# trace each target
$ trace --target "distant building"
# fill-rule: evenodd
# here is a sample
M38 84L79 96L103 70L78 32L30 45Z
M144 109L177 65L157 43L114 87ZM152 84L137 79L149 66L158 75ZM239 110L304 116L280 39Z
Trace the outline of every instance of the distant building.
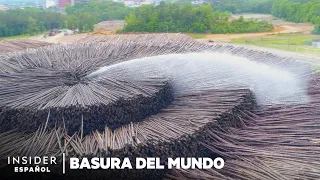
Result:
M191 1L191 4L196 5L201 5L207 3L203 0L197 0L195 1Z
M152 4L152 1L150 0L123 0L123 1L126 7L127 6L132 7L136 7L140 6L144 4ZM117 0L116 0L116 2L122 2Z
M0 4L0 11L5 11L9 9L9 8L5 6Z
M92 0L75 0L75 2L90 2Z
M145 1L140 1L142 5L143 4L152 4L154 2L151 0L143 0Z
M45 7L48 8L55 6L56 6L55 0L46 0L46 4Z

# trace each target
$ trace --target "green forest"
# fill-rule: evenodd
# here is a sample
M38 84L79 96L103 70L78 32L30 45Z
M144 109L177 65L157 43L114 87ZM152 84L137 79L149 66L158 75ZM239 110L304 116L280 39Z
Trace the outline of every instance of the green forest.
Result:
M135 11L125 18L126 25L123 30L125 32L177 32L200 33L235 33L258 32L263 32L273 30L273 25L265 21L249 20L245 20L241 17L240 19L230 20L229 18L231 14L226 12L222 12L214 11L210 5L195 6L185 3L167 3L161 2L159 6L145 5L138 7Z
M53 28L63 27L63 21L60 19L65 19L65 16L59 13L49 12L45 12L41 10L34 8L27 8L22 10L21 9L11 10L4 12L0 11L0 37L11 36L26 34L35 34Z
M54 29L66 28L71 29L74 27L79 28L80 32L86 32L94 30L94 25L100 21L118 19L122 19L132 11L132 8L125 7L124 4L108 1L101 2L78 3L74 6L66 6L66 14L64 14L48 10L43 10L35 8L16 9L7 11L6 12L0 11L0 37L14 36L28 34L32 35L41 33L49 30Z
M68 5L65 10L68 15L70 15L79 16L86 13L90 13L92 15L96 17L98 23L99 22L109 20L123 20L125 16L129 15L130 13L134 11L134 8L127 7L122 3L113 2L109 1L104 1L100 2L81 3L77 3L73 6Z
M161 2L159 6L146 5L136 8L131 8L127 7L122 3L107 1L84 3L77 3L73 6L67 6L64 14L50 10L44 10L33 8L17 9L4 12L0 10L0 37L12 36L28 34L32 35L44 32L54 28L69 28L76 27L82 32L92 31L96 23L107 20L126 20L126 25L123 32L182 32L205 33L235 33L258 32L268 31L272 29L272 25L264 21L237 19L229 19L231 13L253 12L256 13L269 13L279 18L295 22L310 22L316 25L313 34L320 34L320 0L208 0L208 5L195 6L190 4L190 0L180 0L185 3L179 3Z
M81 32L85 32L93 29L96 21L96 17L88 13L84 13L78 16L61 14L56 12L46 11L34 8L27 8L25 9L21 9L11 10L4 12L0 12L0 37L12 36L28 34L32 35L41 33L47 31L51 29L66 28L72 29L72 27L77 27Z

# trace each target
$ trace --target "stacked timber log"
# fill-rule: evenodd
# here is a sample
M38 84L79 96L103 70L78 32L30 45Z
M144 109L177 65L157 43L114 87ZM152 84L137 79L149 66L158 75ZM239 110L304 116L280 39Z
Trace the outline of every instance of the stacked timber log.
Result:
M3 133L1 137L5 139L12 139L13 143L8 146L3 146L9 142L7 141L0 145L5 149L0 149L1 157L8 153L13 154L17 153L29 156L35 154L60 154L65 153L71 157L85 157L89 156L110 157L118 157L122 159L128 156L134 164L136 157L160 157L163 165L168 157L202 157L208 155L208 151L199 143L199 139L211 139L205 132L209 128L234 126L239 127L244 125L240 117L244 115L243 111L252 111L255 106L254 98L249 90L243 89L237 90L215 90L207 91L197 94L186 94L183 96L175 98L171 105L162 109L160 113L150 116L143 121L129 124L116 129L113 131L107 127L103 132L95 131L90 134L83 136L82 132L72 135L68 135L65 130L60 128L51 130L46 130L43 126L37 132L27 136L17 133ZM109 170L96 173L100 176L107 177L129 177L135 179L161 179L168 170L156 170L152 171L136 170L125 170L117 171ZM68 172L70 177L88 177L88 174L82 171L77 172L72 171ZM23 144L19 146L14 142L32 142L32 144ZM46 143L46 146L39 144Z
M176 180L185 179L195 179L199 180L212 179L268 179L272 180L281 179L320 179L320 164L319 160L320 152L320 113L319 109L320 105L320 73L317 73L312 76L309 86L310 104L305 104L285 106L279 106L259 107L255 113L248 113L247 117L242 119L246 122L247 126L239 129L230 127L223 131L218 131L215 129L208 129L207 134L210 134L211 140L202 142L208 149L226 160L225 167L221 170L212 169L206 170L175 170L166 175L168 179Z
M2 59L0 69L4 72L0 76L0 96L1 102L0 121L2 125L0 129L1 132L13 129L17 129L32 132L38 129L44 119L48 119L48 126L51 127L65 123L68 131L71 134L81 129L86 133L95 130L104 130L105 125L113 129L131 122L139 121L148 116L156 113L162 108L168 105L172 100L172 96L171 87L168 83L167 79L162 77L152 77L135 81L130 81L123 77L110 75L104 75L94 78L87 77L91 72L106 64L112 64L116 58L108 59L110 55L114 53L109 47L102 44L92 45L86 45L81 44L73 46L56 46L7 55L7 57Z
M61 161L62 153L69 157L128 157L134 162L135 157L160 157L163 161L170 157L212 157L221 156L227 160L227 167L222 171L175 170L171 172L167 170L106 170L92 172L80 171L71 171L59 178L86 179L160 179L164 177L174 179L212 179L216 178L245 179L275 179L280 177L284 179L294 179L295 175L303 180L303 174L310 179L319 179L318 170L318 126L312 119L318 116L319 93L318 84L308 80L310 88L309 94L315 99L308 104L289 107L284 105L276 107L256 107L254 96L250 90L237 87L233 89L208 89L198 92L192 91L173 97L170 80L165 77L150 77L133 82L129 76L123 74L122 70L91 76L100 66L112 66L122 62L137 58L176 53L200 52L205 51L230 54L246 58L252 61L265 63L272 67L285 66L292 71L296 71L298 75L308 77L303 70L307 67L291 59L281 57L268 53L230 46L201 44L182 34L154 34L150 35L120 35L108 37L89 37L83 41L68 46L62 45L6 55L0 58L0 114L2 126L0 137L0 158L5 160L9 156L57 156ZM295 168L306 166L306 171L299 171ZM295 161L289 160L295 156L302 156ZM185 77L196 80L190 73ZM61 167L56 171L61 174ZM302 148L305 144L309 149ZM284 167L283 162L288 163Z
M150 85L145 81L141 82L131 83L120 77L100 77L89 81L86 76L99 67L114 64L134 58L135 52L140 52L139 56L148 56L155 52L164 53L158 47L157 42L154 42L155 46L145 51L145 45L141 45L137 44L132 46L125 43L111 44L104 44L100 43L71 45L67 46L63 45L55 46L11 54L2 57L0 61L0 69L3 73L0 78L1 84L1 102L2 112L1 121L5 125L1 127L1 131L22 127L25 130L34 131L42 120L50 115L49 122L49 126L55 125L67 118L70 119L66 122L70 133L77 131L81 126L87 132L92 131L89 121L101 127L93 127L103 131L105 125L114 128L124 125L127 121L134 121L155 113L171 101L170 92L170 86L164 81L159 84L158 80L149 81ZM156 95L151 99L146 99L145 95ZM113 115L118 111L123 111L123 115ZM128 102L130 102L136 108L129 108ZM126 103L124 103L118 98L126 98ZM165 97L165 99L158 99L157 95ZM20 121L21 117L25 117L26 121ZM128 100L134 96L137 100ZM113 108L109 107L109 103L113 103ZM82 126L82 119L85 119L84 125ZM60 110L65 108L65 114ZM95 114L90 117L85 114ZM92 109L90 112L84 109ZM159 103L157 107L154 103ZM33 113L36 108L37 113ZM68 116L72 113L72 117ZM135 111L139 109L142 111Z

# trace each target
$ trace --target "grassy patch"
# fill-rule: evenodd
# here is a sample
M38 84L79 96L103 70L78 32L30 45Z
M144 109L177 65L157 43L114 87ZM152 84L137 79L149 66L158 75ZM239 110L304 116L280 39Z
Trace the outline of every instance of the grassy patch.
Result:
M189 33L185 34L195 39L201 39L205 37L206 35L207 34L195 33Z
M318 72L320 72L320 67L318 66L312 66L311 68L317 71Z
M307 53L320 55L320 49L315 47L311 46L311 41L316 39L320 39L320 36L310 35L305 35L298 33L294 33L296 34L281 34L268 36L264 37L254 38L247 38L235 39L231 40L232 43L243 44L256 45L256 46L273 48L292 51L304 53Z
M17 36L13 36L5 37L1 37L1 39L6 40L11 40L15 39L28 38L32 36L30 35L19 35Z
M259 42L267 44L271 44L290 45L309 45L313 39L312 37L300 36L276 36L278 37L270 38L262 38L259 40L256 41Z
M45 35L46 34L50 32L43 32L38 34L32 35L27 34L23 35L12 36L6 37L0 37L0 39L5 40L11 40L18 39L29 38L35 36Z
M239 38L241 39L232 39L231 42L233 43L242 44L249 43L249 41L248 40L244 38ZM248 41L248 42L247 43L247 41Z

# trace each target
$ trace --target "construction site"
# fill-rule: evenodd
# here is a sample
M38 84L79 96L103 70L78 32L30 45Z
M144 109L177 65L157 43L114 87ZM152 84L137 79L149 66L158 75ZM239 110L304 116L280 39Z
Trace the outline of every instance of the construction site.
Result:
M295 57L283 56L269 52L226 44L216 44L201 42L179 33L175 34L161 33L157 34L133 34L98 36L89 35L69 44L57 44L29 39L0 41L0 152L2 176L6 179L18 178L75 179L170 179L174 180L195 179L320 179L320 110L320 75L311 66ZM67 157L127 157L133 160L137 157L159 157L163 159L179 157L221 157L226 161L223 169L205 169L121 170L69 171L62 175L59 166L51 169L52 174L15 174L10 171L11 166L6 163L7 157L24 156L56 156L61 163L63 154Z

